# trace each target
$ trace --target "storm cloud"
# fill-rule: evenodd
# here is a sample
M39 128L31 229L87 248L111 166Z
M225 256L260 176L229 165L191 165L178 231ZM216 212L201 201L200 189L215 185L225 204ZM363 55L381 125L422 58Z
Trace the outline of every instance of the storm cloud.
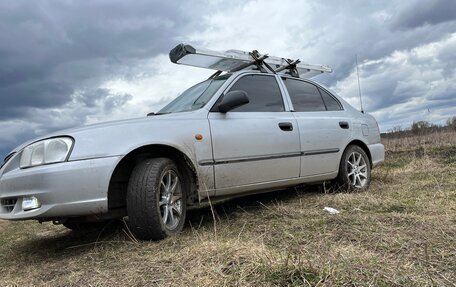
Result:
M96 87L106 78L119 76L127 78L138 61L152 57L169 49L169 39L175 37L188 20L185 14L163 2L135 1L134 6L124 1L39 1L7 1L1 3L0 16L2 23L0 27L0 100L2 104L0 112L4 119L10 107L39 108L61 106L71 101L75 92Z
M361 83L366 110L377 117L382 131L401 124L407 125L416 120L428 120L439 123L456 114L456 52L456 2L451 0L409 1L290 1L126 1L37 1L9 0L0 2L0 158L23 141L60 129L96 122L142 116L151 111L155 111L191 85L207 77L212 71L170 64L167 52L178 43L185 42L209 48L223 50L230 49L257 50L273 55L300 59L304 62L331 65L335 73L314 78L336 91L358 108L357 80L354 63L356 54L359 58Z
M395 27L409 29L419 27L425 25L433 25L447 22L454 21L456 16L456 6L455 1L449 0L429 0L427 1L412 1L408 3L406 7L399 12L393 23Z
M129 79L141 73L141 62L168 51L173 39L188 29L195 29L199 24L192 20L185 3L181 3L180 8L162 1L135 1L134 5L125 1L1 1L0 9L0 124L5 127L0 133L0 157L22 140L31 138L54 130L86 123L92 114L106 114L129 101L132 96L127 93L115 93L99 86L106 81L115 78Z

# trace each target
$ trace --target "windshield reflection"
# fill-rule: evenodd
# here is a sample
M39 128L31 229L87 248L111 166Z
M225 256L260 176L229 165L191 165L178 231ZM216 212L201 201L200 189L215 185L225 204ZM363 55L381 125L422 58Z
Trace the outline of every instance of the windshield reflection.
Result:
M207 80L197 84L191 87L185 91L179 96L163 108L156 114L161 114L183 112L196 110L202 108L212 97L219 89L223 84L232 74L226 74L216 78Z

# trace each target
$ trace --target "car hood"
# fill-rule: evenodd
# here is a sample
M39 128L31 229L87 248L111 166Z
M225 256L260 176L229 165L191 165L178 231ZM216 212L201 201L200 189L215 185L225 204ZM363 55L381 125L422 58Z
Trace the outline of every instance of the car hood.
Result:
M79 134L95 130L115 127L122 128L127 128L130 126L139 125L153 121L164 121L187 120L204 117L205 113L207 118L207 111L198 110L196 111L176 113L156 115L149 116L145 117L121 120L103 122L94 124L87 125L65 129L53 132L30 140L23 143L15 148L7 155L21 151L24 148L32 143L45 139L58 136L71 136L75 134Z

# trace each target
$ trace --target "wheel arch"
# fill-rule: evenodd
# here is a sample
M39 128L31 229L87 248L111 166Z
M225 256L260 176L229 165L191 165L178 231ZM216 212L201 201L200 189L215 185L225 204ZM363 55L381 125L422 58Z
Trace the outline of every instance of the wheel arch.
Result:
M197 203L199 199L198 196L198 178L196 169L192 161L185 153L174 147L162 144L151 144L149 145L141 146L131 151L120 160L113 172L110 179L108 191L108 210L110 211L122 209L125 209L126 205L126 198L129 179L134 167L140 162L147 158L160 157L166 157L172 159L177 165L179 170L184 177L187 197L187 204L190 205Z
M370 166L372 169L373 164L372 161L372 157L369 149L367 145L367 144L360 140L356 139L355 139L351 141L345 146L344 151L351 145L356 145L362 148L368 157Z

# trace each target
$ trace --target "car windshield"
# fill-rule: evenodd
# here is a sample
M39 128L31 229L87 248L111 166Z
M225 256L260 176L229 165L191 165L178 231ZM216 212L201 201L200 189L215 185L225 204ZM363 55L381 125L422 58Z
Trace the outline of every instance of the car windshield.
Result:
M193 86L188 89L175 99L159 111L157 114L174 113L180 112L191 111L202 108L212 97L218 90L222 85L232 74L226 74L221 76L220 76L213 79L209 79Z

